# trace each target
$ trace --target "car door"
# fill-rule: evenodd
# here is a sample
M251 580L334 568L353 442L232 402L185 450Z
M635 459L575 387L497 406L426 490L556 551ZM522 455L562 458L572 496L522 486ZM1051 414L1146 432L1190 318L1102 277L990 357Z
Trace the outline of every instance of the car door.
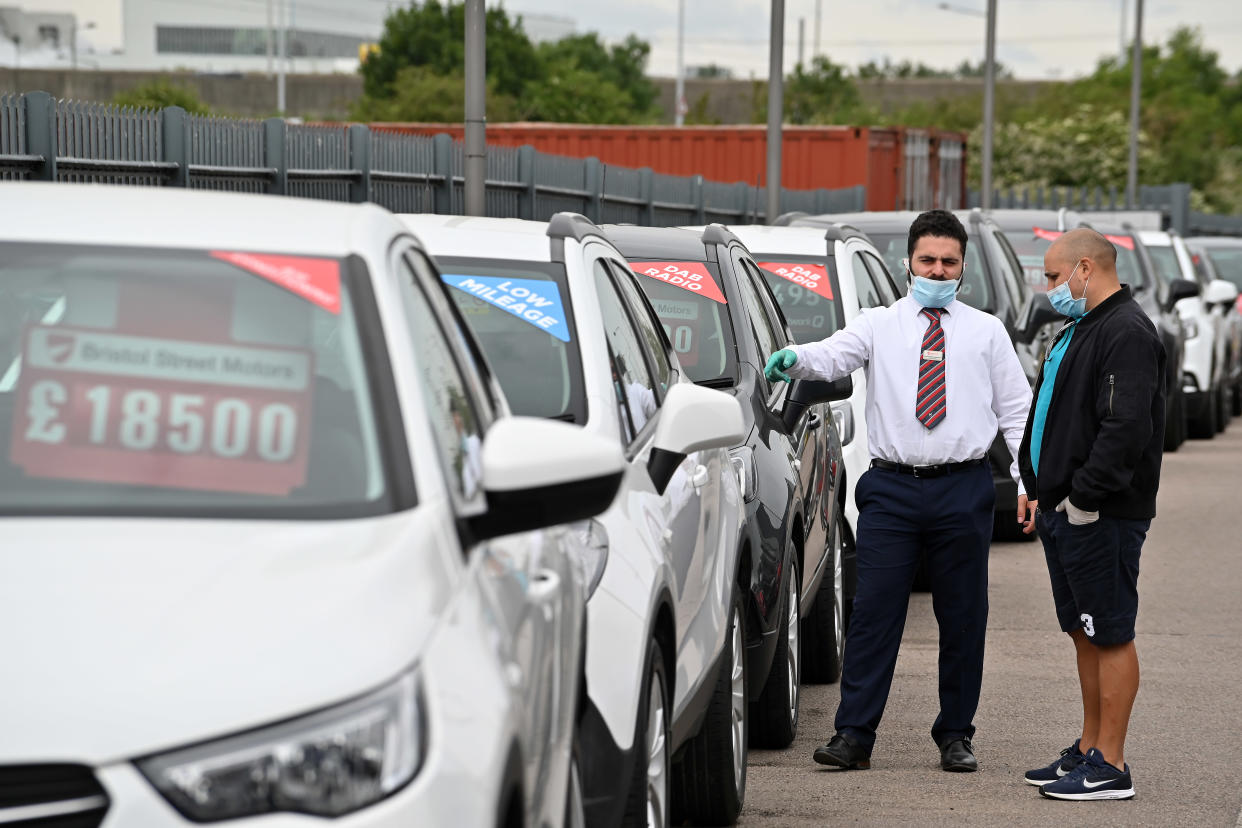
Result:
M466 548L467 568L495 621L496 647L509 681L519 717L518 728L523 744L524 789L531 792L530 808L541 808L539 793L547 790L556 764L555 750L569 747L568 727L576 701L583 597L579 577L562 532L555 530L510 535ZM496 417L485 381L475 366L475 355L427 258L413 245L401 245L395 252L395 267L421 370L420 375L441 466L458 519L479 513L486 506L482 486L482 438Z

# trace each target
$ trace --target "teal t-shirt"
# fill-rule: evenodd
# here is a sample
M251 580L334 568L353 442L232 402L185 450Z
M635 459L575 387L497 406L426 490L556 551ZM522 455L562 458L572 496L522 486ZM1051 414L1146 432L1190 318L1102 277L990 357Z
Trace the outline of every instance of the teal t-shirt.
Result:
M1035 404L1035 410L1032 427L1030 450L1033 471L1038 474L1040 454L1046 417L1051 403L1056 377L1077 325L1085 315L1068 327L1052 346L1046 358L1043 370L1043 378Z

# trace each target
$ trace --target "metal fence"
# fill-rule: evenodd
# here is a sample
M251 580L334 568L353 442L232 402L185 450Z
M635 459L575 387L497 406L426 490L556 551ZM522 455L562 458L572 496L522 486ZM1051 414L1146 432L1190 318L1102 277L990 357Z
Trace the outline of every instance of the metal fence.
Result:
M1185 183L1175 183L1170 185L1140 187L1136 210L1153 210L1161 212L1164 218L1164 226L1186 236L1201 235L1242 235L1242 215L1227 216L1206 214L1190 209L1191 186ZM1126 210L1124 193L1117 188L1028 187L993 191L992 206L997 209L1059 209L1063 207L1083 212L1102 211L1116 212ZM970 194L970 206L980 206L981 192L972 190Z
M389 133L359 125L294 125L278 118L256 121L190 115L177 106L158 110L126 108L103 104L58 101L43 91L0 97L0 180L30 180L96 182L250 192L356 202L372 201L396 212L464 213L464 149L448 135L418 136ZM485 209L489 216L546 219L558 211L577 211L596 221L656 225L764 222L765 190L742 182L733 184L605 165L595 158L578 159L548 154L527 147L488 147ZM864 187L837 190L782 190L781 211L843 212L865 209Z

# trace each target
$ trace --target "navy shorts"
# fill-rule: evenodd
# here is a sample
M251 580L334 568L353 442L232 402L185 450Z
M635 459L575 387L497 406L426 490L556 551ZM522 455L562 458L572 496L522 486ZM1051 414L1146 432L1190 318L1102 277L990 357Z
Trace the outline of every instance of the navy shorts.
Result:
M1102 516L1091 524L1077 526L1070 524L1064 512L1041 512L1037 516L1037 527L1044 546L1058 620L1063 631L1069 632L1082 627L1090 641L1099 646L1124 644L1134 639L1138 602L1137 586L1141 548L1150 525L1150 520L1131 520Z

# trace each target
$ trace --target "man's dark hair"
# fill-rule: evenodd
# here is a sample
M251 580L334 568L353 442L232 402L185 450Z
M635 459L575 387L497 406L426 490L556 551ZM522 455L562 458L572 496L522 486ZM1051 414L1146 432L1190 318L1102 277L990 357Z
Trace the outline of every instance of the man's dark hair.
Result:
M959 219L949 211L936 209L924 212L917 217L910 226L908 240L908 256L912 256L914 250L919 239L925 236L929 236L949 238L959 241L963 257L965 256L968 238L967 232Z

